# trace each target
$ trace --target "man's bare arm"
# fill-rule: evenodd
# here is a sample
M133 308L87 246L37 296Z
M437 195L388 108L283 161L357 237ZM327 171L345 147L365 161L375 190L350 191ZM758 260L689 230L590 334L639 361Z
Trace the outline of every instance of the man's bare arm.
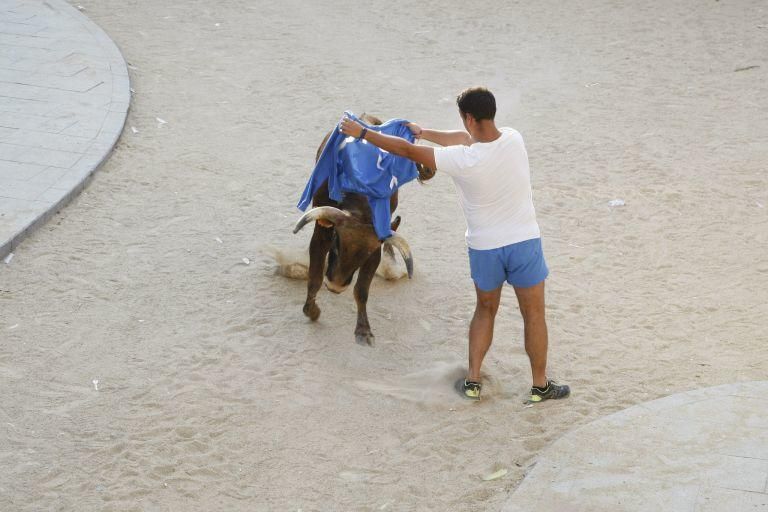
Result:
M415 123L408 123L408 127L417 138L421 138L442 146L463 145L469 146L472 142L471 137L466 131L459 130L453 131L449 131L426 129L422 128Z
M395 155L402 156L427 167L434 170L435 166L434 149L427 146L418 146L407 141L399 137L385 135L375 131L364 129L364 127L348 118L345 117L341 123L341 130L344 134L358 138L362 135L365 140L382 149Z

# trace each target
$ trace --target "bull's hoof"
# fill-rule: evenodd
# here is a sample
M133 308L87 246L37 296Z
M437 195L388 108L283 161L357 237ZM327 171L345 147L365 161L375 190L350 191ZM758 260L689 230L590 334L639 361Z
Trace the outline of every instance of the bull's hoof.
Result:
M321 311L315 302L309 304L305 304L303 308L303 312L306 316L310 318L310 320L314 322L319 318Z
M374 346L375 337L372 333L368 332L369 333L355 333L356 341L357 344L370 347Z

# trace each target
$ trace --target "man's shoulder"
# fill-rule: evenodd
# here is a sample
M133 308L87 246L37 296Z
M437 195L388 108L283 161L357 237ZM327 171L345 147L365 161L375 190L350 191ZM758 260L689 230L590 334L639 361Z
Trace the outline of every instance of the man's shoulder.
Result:
M517 151L525 149L525 142L523 137L521 133L513 128L505 127L499 130L502 131L503 137L505 141L502 145L506 148Z
M521 135L519 131L513 128L509 127L501 127L500 126L499 131L505 134L509 134L515 136L521 137Z
M437 169L445 172L450 175L454 175L462 170L476 165L477 161L477 156L470 146L458 145L453 145L449 146L434 148L434 156Z
M466 155L471 152L471 146L459 145L449 145L451 146L434 147L435 157L438 158L438 155L445 156L451 158L455 160L463 160Z

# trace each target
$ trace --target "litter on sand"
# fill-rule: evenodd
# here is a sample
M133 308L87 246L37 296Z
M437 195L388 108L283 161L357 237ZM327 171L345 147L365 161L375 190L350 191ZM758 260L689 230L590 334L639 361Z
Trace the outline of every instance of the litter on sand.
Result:
M9 253L3 260L5 264L10 264L10 263L14 256L14 253Z
M612 207L616 207L625 206L625 201L621 199L612 199L614 200L610 200L608 204Z
M223 240L221 238L217 237L216 236L215 241L216 241L220 244L223 244Z
M9 327L8 326L8 330L13 330L19 327L19 324L15 324Z
M250 259L246 257L245 257L241 259L245 265L250 265Z
M93 385L95 390L98 391L98 386L99 380L97 379L93 379L95 380L92 380Z
M162 119L163 118L156 117L156 121L157 121L159 125L162 125L167 123L168 122Z
M138 129L133 126L131 126L131 130L133 134L137 134L139 131Z
M503 477L504 476L508 473L508 469L502 468L495 472L488 475L482 477L483 482L484 481L489 481L496 480Z

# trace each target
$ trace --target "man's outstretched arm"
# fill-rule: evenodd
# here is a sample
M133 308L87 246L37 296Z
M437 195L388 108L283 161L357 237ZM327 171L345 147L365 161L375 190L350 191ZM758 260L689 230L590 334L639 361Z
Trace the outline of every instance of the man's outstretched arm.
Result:
M358 138L362 135L365 140L386 151L409 159L432 169L436 168L433 148L426 146L420 146L413 144L402 138L393 136L385 135L375 131L366 129L364 134L364 127L358 123L346 117L341 121L341 131L346 135Z
M424 139L442 146L464 145L469 146L472 142L471 136L465 131L458 130L454 131L449 131L426 129L415 123L408 123L407 125L415 137Z

